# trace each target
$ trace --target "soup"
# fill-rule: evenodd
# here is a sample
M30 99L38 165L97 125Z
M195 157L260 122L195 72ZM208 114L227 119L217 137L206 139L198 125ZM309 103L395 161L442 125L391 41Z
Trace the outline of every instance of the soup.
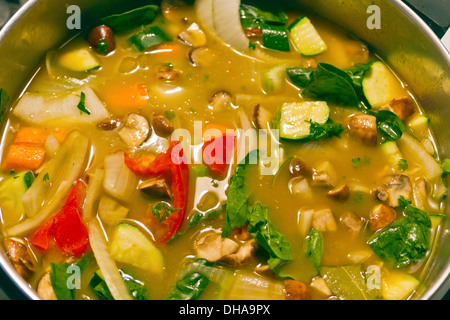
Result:
M0 195L3 243L14 266L43 299L158 299L278 299L299 300L322 299L405 299L419 297L445 213L444 200L447 189L443 179L448 172L448 162L440 160L428 118L406 86L365 43L311 12L254 1L165 1L126 11L117 7L117 14L102 18L97 24L46 55L45 61L17 100L11 103L5 90L0 91L2 110L9 109L3 143Z

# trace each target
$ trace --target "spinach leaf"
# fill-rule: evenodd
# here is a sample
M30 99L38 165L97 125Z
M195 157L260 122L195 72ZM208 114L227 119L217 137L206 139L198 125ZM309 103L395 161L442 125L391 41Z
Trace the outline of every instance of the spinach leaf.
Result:
M63 263L50 263L50 279L52 287L58 300L74 300L75 288L72 282L70 282L72 276L78 276L73 273L70 267L74 266L78 268L80 273L86 268L90 261L89 256L84 256L79 262L75 264Z
M341 124L334 124L332 120L330 118L326 123L322 124L314 122L311 121L310 132L309 136L306 138L301 140L304 141L314 141L325 140L334 136L339 137L344 128Z
M393 263L395 268L401 268L406 267L413 263L417 262L424 258L429 248L431 235L431 220L426 212L412 206L410 202L401 197L399 200L399 204L403 209L404 218L396 221L390 225L374 234L368 241L368 243L376 254L382 258Z
M323 245L322 234L318 231L314 229L311 229L311 231L309 235L308 235L306 239L305 254L306 256L311 258L315 267L319 269L321 263L323 252Z
M258 244L266 250L270 258L269 266L274 269L283 261L288 261L292 260L292 249L290 244L277 228L269 221L268 214L268 209L258 202L254 204L254 205L250 213L248 227L248 231Z
M362 81L367 71L369 71L373 63L373 61L369 61L368 63L358 63L351 67L343 70L345 72L349 75L352 80L353 87L355 88L359 97L363 97Z
M3 121L3 117L8 108L10 102L10 98L8 94L5 89L1 88L0 89L0 123L4 122Z
M301 88L307 87L312 80L312 75L314 71L313 69L309 68L288 68L287 67L286 72L288 76L294 85Z
M356 265L332 266L324 266L320 267L320 273L323 278L334 295L343 300L372 300L377 298L378 294L372 290L369 290L363 272L361 264L354 264Z
M136 279L130 272L126 272L123 270L119 270L120 275L121 275L130 294L134 300L148 300L148 293L145 287L144 283ZM100 300L115 300L111 293L105 281L99 271L94 273L94 274L89 283L89 286L96 295Z
M266 1L244 1L240 6L240 12L241 22L243 29L253 29L260 28L260 23L263 22L272 24L285 25L288 21L288 16L286 12L279 7L270 2Z
M288 35L286 27L282 25L273 25L265 23L261 23L262 34L263 46L270 49L287 52L290 51L290 47Z
M103 18L99 22L108 26L118 33L123 32L129 31L138 27L152 23L160 11L159 6L155 5L147 5L142 7L131 10L123 13L111 15Z
M402 135L406 128L401 119L394 113L388 110L381 110L377 111L369 111L369 114L374 115L376 118L377 126L378 130L384 138L388 141L395 141L401 138Z

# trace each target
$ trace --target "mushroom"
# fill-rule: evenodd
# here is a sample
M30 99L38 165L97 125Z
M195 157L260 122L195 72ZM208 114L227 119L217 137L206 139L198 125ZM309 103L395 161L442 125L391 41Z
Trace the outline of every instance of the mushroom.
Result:
M164 178L151 178L151 179L143 181L138 187L139 190L141 190L146 193L152 195L159 197L165 197L172 198L172 192L170 187L167 182Z
M171 134L174 130L174 128L170 121L162 114L158 112L156 112L152 115L151 122L154 131L160 136L165 137Z
M405 120L414 113L414 107L412 99L408 98L396 99L392 100L385 108L391 111L397 115L402 121Z
M350 190L348 186L347 185L343 185L335 188L331 190L326 194L331 198L339 201L343 201L347 200L350 194Z
M317 210L319 211L314 211L312 218L312 225L315 230L323 232L328 231L336 231L337 229L337 225L333 213L330 209L326 208L327 209Z
M109 118L98 123L97 124L97 128L98 128L105 131L112 131L117 129L122 125L123 119L122 117L118 116L113 116Z
M285 281L285 299L288 300L311 300L311 290L309 286L302 282L296 280L292 280L290 279Z
M223 111L228 108L232 105L232 97L229 93L224 91L220 91L213 95L210 99L207 107L213 111Z
M200 47L206 45L207 40L205 34L196 23L192 23L187 29L181 32L178 36L179 39L186 44L193 47Z
M4 244L9 257L17 271L24 279L28 279L35 271L34 260L31 254L26 242L24 240L16 238L8 238L4 240Z
M198 257L206 259L212 262L219 261L225 256L232 254L238 250L239 244L229 238L222 238L220 234L212 231L202 235L202 236L195 241L194 246Z
M289 170L292 175L296 177L301 176L308 177L306 176L311 176L313 173L313 169L308 164L298 157L294 157L291 161L289 165Z
M156 72L156 76L158 80L166 82L173 82L179 79L180 75L180 73L178 70L174 69L173 65L169 64L165 64L158 67Z
M370 213L369 222L369 223L371 230L375 231L386 227L396 220L396 214L395 210L391 207L387 205L383 204L380 204L373 208L372 212Z
M388 202L391 207L398 207L398 200L402 195L406 200L410 200L412 191L412 185L409 177L405 175L395 175L391 176L388 176L385 181L386 183L386 191L388 195Z
M113 30L109 27L105 25L100 25L91 30L88 36L88 41L93 48L99 53L105 55L115 50L116 46L114 38L114 34Z
M313 186L333 187L336 183L337 177L336 173L330 162L326 161L324 161L314 170L313 177Z
M270 113L263 107L259 104L257 104L254 109L253 114L253 121L256 128L261 129L267 130L270 129L269 125L271 121L272 117Z
M146 118L138 114L133 113L128 115L123 126L119 129L118 133L121 138L128 146L133 147L137 147L141 145L147 138L150 132L150 127L148 122Z
M348 118L348 126L350 133L361 140L364 144L371 145L375 145L377 142L377 130L376 117L371 115L359 114L352 116Z
M234 266L240 266L246 264L252 259L253 255L256 246L256 242L255 238L250 240L246 241L242 244L240 246L238 250L234 253L227 255L226 254L222 260L223 260Z
M37 290L37 294L44 300L58 300L52 286L49 272L48 272L44 274L44 275L40 280L38 284Z
M345 227L352 232L356 233L360 231L363 223L363 220L355 214L351 212L344 212L346 213L342 214L339 220Z

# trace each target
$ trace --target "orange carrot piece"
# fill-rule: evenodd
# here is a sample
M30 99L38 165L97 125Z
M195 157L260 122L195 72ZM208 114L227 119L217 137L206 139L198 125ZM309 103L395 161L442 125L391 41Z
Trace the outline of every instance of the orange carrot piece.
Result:
M57 140L61 143L65 140L68 134L66 130L58 129L48 129L32 127L21 127L17 133L15 138L14 143L19 144L33 144L43 146L45 142L49 135L54 135Z
M42 164L44 160L46 152L43 147L31 144L23 144L25 143L18 144L14 143L9 147L3 166L4 170L35 170L39 168Z
M138 83L132 84L122 83L111 83L106 86L105 89L104 99L107 106L116 112L127 112L131 110L137 110L146 107L149 99L147 87L145 84Z
M163 43L156 46L151 50L154 52L158 52L158 54L163 54L166 56L179 56L185 53L182 52L182 48L179 43L173 42L165 42L167 43Z

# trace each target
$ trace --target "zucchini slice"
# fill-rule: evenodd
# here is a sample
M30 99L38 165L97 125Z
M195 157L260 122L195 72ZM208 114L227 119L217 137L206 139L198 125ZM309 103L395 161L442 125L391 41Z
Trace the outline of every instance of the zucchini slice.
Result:
M78 72L82 72L91 70L100 67L99 61L95 57L88 48L77 48L77 49L66 52L61 55L58 59L58 64L64 68L73 71Z
M316 55L321 53L327 50L327 45L322 39L317 31L311 22L307 17L302 15L291 24L288 28L291 38L294 44L297 49L302 55L309 56Z
M278 91L282 88L285 72L286 74L286 67L288 67L284 64L280 64L282 65L277 65L268 69L263 72L262 77L262 81L265 89L269 92L274 92Z
M293 140L299 140L308 137L310 133L310 122L315 122L321 124L326 123L329 117L330 110L326 102L322 101L309 101L305 102L284 103L280 110L280 122L279 126L281 138Z
M403 300L409 297L412 293L417 287L421 283L418 279L413 276L402 271L391 271L388 273L382 274L381 285L381 289L384 300Z
M164 261L163 256L159 249L135 226L125 223L120 223L116 228L113 233L110 245L110 252L116 261L137 267L155 274L162 275L164 268Z

